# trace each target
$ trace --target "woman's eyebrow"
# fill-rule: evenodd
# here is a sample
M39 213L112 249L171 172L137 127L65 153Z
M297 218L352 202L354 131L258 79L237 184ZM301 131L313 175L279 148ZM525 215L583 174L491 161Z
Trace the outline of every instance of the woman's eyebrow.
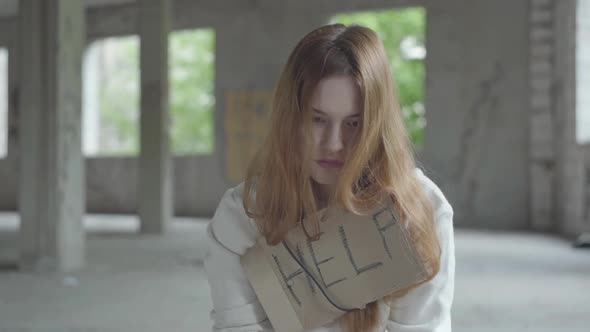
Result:
M312 107L313 111L319 113L323 115L328 115L328 114L319 109ZM358 117L360 116L360 112L358 112L353 114L352 114L346 117L347 118Z

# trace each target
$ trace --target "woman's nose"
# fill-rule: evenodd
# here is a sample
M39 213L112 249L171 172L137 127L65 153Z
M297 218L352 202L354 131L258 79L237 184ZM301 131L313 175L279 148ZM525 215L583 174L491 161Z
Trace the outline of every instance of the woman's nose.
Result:
M325 149L331 152L335 152L339 151L343 149L344 145L342 134L342 131L340 127L335 125L331 125L327 130L324 146Z

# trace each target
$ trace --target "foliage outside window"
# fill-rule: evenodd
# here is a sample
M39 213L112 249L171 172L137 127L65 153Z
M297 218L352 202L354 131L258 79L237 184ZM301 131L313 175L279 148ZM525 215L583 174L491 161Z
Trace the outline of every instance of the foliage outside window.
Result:
M357 24L370 28L376 32L384 44L391 68L392 74L401 108L409 134L414 144L419 148L423 145L424 137L423 131L426 124L424 108L424 83L425 71L424 67L425 47L425 13L423 8L407 8L390 10L347 13L334 16L331 20L332 23Z
M170 123L171 147L173 154L210 154L213 150L214 139L213 126L214 96L213 92L214 78L214 32L209 29L199 29L174 32L170 34L169 45ZM100 111L98 132L99 138L98 155L137 155L139 151L139 39L136 35L131 37L108 38L97 43L98 54L97 67L97 76L100 81L98 102Z

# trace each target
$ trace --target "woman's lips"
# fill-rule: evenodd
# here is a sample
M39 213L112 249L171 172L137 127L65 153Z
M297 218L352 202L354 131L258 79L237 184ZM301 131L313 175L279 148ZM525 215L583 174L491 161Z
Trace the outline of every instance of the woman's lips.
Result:
M322 160L316 160L316 163L320 166L324 168L340 168L343 166L343 162L338 160L333 160L326 159Z

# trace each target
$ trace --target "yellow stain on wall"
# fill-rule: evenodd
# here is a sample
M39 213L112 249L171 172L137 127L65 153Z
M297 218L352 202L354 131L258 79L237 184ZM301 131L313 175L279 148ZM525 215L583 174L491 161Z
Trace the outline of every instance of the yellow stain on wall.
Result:
M224 126L226 162L225 168L227 178L234 182L239 182L243 181L248 165L260 147L266 134L269 122L272 100L272 92L269 90L232 90L225 93L226 104L224 118Z

